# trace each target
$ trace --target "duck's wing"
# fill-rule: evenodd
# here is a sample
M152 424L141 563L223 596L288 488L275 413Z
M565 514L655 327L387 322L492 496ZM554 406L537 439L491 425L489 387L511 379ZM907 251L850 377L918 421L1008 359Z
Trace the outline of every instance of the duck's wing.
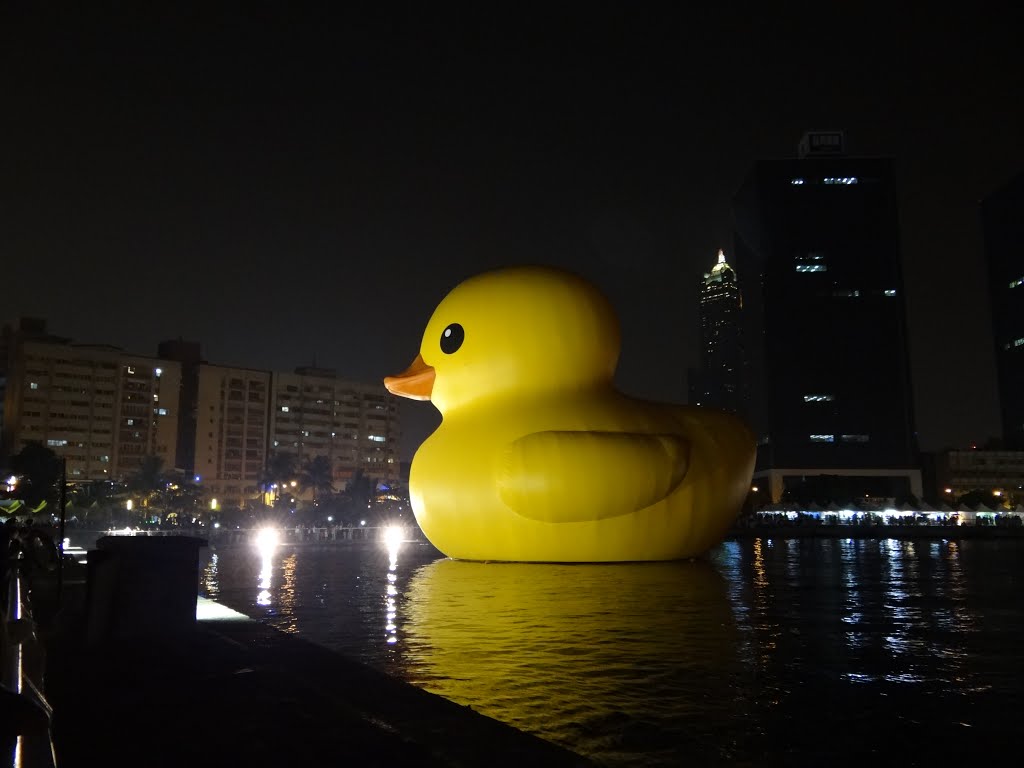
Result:
M501 499L512 509L522 516L545 522L575 522L607 518L634 512L665 498L682 481L688 467L688 442L679 436L612 432L546 431L527 435L510 444L504 452L497 473Z

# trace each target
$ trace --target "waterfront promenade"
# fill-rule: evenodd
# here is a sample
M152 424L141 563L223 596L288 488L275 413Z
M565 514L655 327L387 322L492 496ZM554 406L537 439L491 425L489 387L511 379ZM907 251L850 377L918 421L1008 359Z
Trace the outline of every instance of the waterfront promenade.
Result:
M1012 588L1019 565L1019 542L894 547L874 540L856 546L819 539L766 548L751 538L728 542L714 554L714 567L695 569L685 564L574 569L568 590L566 566L514 568L430 561L430 553L406 551L393 573L377 546L297 544L282 548L271 569L246 546L227 545L209 563L202 582L229 605L255 607L262 624L202 624L198 639L110 643L105 649L57 648L50 655L59 752L67 764L96 764L103 750L117 749L114 764L284 764L496 765L506 754L544 764L577 764L573 755L535 756L532 744L511 752L467 709L434 698L264 625L280 626L478 709L618 766L643 755L644 764L770 764L857 764L893 761L892 743L905 744L906 764L924 764L950 754L943 740L952 733L963 754L1001 755L1017 705L1012 673L1020 654L1016 619L990 620L1014 605ZM398 579L401 643L384 646L385 612L380 597L394 572ZM835 728L855 728L863 737L836 753ZM818 730L807 727L828 700L838 716ZM508 578L520 569L536 573L528 582ZM742 650L749 641L765 649L752 657ZM267 571L267 599L256 602ZM763 531L759 538L785 538L784 532Z
M182 635L109 641L98 647L86 647L77 633L67 633L50 648L47 688L54 711L54 741L60 766L279 766L286 765L427 766L591 766L579 756L289 634L247 619L200 622L195 632Z
M1024 526L1017 524L967 524L905 523L901 524L867 523L832 523L806 518L788 519L780 514L769 518L740 520L730 530L727 538L815 538L872 539L972 539L991 540L1024 538Z
M989 524L970 523L961 525L929 521L868 522L834 522L808 516L789 517L777 513L739 519L727 534L727 538L738 539L757 537L782 538L893 538L992 539L1024 538L1024 525L1001 521ZM280 543L285 546L347 545L364 542L384 542L390 526L350 527L336 526L296 526L279 528ZM192 535L204 538L212 548L255 545L261 528L212 530L208 528L136 529L131 532L135 535L160 536ZM126 532L73 529L69 533L73 545L90 549L101 536ZM402 528L401 540L421 542L427 541L417 526L410 525Z

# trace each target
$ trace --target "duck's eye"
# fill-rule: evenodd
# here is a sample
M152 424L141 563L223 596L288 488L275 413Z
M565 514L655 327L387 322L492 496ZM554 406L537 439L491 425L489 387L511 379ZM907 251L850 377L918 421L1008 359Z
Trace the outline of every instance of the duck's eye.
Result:
M463 327L457 323L453 323L446 327L441 335L440 344L441 350L447 354L451 354L457 351L462 345L465 336Z

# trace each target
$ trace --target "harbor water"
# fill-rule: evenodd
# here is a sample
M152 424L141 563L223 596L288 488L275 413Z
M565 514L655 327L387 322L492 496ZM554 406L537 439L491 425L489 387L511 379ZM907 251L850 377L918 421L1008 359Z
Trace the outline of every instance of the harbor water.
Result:
M286 632L293 632L511 725L567 747L606 766L693 765L851 765L860 764L943 765L962 760L1005 759L1017 749L1016 729L1024 713L1020 692L1024 669L1024 541L762 538L726 541L702 562L600 565L530 565L450 561L423 542L346 542L327 545L282 545L269 553L243 544L207 550L200 581L203 594Z

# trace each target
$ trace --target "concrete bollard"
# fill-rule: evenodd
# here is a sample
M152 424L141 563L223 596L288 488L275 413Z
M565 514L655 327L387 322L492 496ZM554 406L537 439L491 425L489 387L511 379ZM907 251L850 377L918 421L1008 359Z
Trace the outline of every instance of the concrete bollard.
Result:
M88 556L86 642L97 643L116 638L155 637L187 633L195 630L199 578L198 565L199 548L207 545L204 539L186 536L149 537L145 536L107 536L97 540L97 549Z

